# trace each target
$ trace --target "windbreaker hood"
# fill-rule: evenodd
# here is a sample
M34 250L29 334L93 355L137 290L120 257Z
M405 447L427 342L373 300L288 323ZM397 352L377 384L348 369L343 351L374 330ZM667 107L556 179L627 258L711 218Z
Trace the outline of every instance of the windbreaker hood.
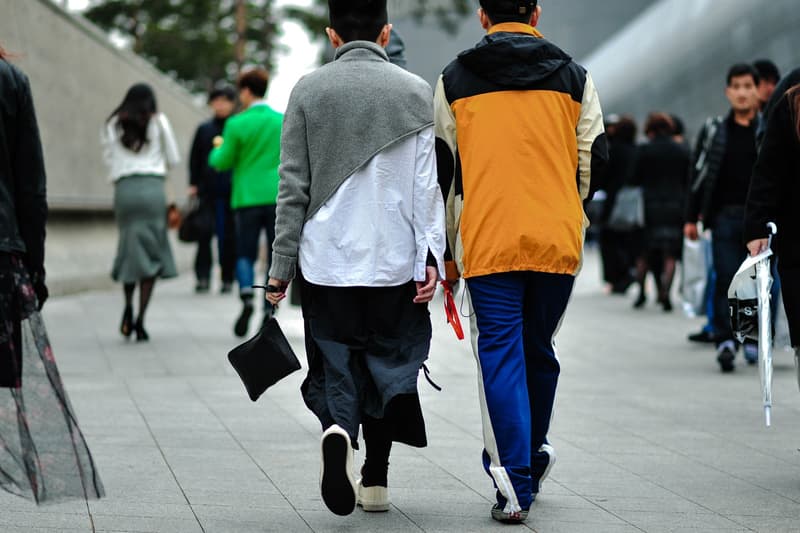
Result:
M571 63L572 58L556 46L544 39L531 35L501 31L489 34L473 48L463 52L458 57L458 61L465 67L479 77L501 85L512 87L528 87L532 84L546 79L562 68Z

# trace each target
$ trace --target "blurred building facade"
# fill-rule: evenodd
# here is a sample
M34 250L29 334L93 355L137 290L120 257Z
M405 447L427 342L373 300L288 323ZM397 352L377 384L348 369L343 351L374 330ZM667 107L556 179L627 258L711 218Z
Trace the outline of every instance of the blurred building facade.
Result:
M632 113L641 121L650 110L665 110L684 118L690 134L696 132L708 116L723 114L729 107L724 95L727 70L732 64L766 58L773 60L783 73L800 66L800 12L797 0L660 0L641 13L639 17L586 58L585 64L592 71L605 112Z

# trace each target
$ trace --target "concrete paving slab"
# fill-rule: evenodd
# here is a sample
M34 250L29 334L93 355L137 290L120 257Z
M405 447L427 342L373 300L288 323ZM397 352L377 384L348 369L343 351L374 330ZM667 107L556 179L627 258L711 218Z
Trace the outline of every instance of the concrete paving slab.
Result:
M479 462L482 445L475 364L468 342L458 342L445 322L438 299L431 307L435 330L429 367L444 391L435 393L423 380L420 387L429 435L429 448L419 450L395 445L389 479L393 508L386 514L335 517L325 509L318 492L320 427L298 394L304 372L296 372L252 404L225 356L239 342L230 331L239 308L235 296L194 295L189 277L158 284L149 317L150 344L125 341L116 333L122 308L121 290L92 292L52 299L44 312L60 369L109 495L99 502L40 507L7 495L0 495L0 531L93 531L112 531L169 533L191 531L230 533L276 531L510 531L488 518L494 491ZM792 371L775 372L775 424L767 431L763 426L756 372L741 363L733 375L720 375L711 350L688 345L684 337L700 323L653 309L634 313L627 299L604 296L597 282L597 259L590 254L558 341L563 373L550 437L559 458L522 531L562 532L699 531L796 531L800 505L800 400ZM303 362L302 319L297 309L284 307L277 317ZM779 366L792 360L776 354ZM357 467L363 459L363 449L356 454Z

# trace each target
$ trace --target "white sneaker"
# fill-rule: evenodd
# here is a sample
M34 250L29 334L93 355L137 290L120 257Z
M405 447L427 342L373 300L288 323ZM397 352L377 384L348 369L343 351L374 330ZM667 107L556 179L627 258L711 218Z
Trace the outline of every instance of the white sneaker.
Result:
M548 454L548 464L544 472L539 480L539 491L541 491L542 484L549 474L556 461L556 456L554 448L548 444L543 444L538 451L543 452Z
M357 489L355 480L352 474L353 468L353 451L350 438L346 431L336 424L324 431L321 442L321 462L320 491L324 503L333 513L342 516L350 515L356 507L357 495Z
M379 486L364 487L360 478L357 483L357 505L362 507L365 512L385 512L389 510L390 506L389 496L387 487Z

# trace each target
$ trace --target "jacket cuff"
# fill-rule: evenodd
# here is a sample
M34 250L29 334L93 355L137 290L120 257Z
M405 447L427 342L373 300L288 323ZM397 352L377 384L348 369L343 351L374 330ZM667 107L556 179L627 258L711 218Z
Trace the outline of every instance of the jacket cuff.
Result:
M283 281L289 281L294 279L296 275L296 268L297 258L286 256L273 252L271 266L269 272L269 276L272 278Z

